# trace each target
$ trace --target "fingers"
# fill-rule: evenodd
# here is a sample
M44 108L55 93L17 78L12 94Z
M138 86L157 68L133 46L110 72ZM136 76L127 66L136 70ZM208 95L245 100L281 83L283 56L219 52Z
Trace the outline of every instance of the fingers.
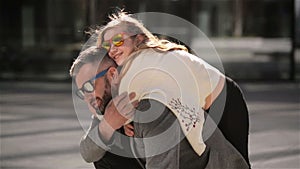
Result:
M127 92L123 92L121 95L117 96L115 98L114 97L112 101L113 101L116 107L118 107L121 101L125 99L124 98L128 97L127 96Z
M130 118L132 117L135 112L135 108L138 106L138 102L137 100L131 103L127 103L123 109L121 110L121 114L125 115L125 117Z
M120 106L118 105L124 103L124 100L128 101L128 102L133 99L136 95L135 92L131 92L128 96L128 93L126 92L124 92L120 95L115 97L113 100L116 106Z
M125 127L133 130L134 128L132 124L128 124L123 127Z
M125 134L130 137L133 137L134 136L134 132L130 130L126 129L125 130Z
M136 108L138 105L139 101L137 100L136 100L131 103L134 108Z
M135 109L138 105L138 100L132 101L135 97L137 95L133 92L128 95L128 94L129 93L125 92L118 96L117 96L108 103L105 109L104 118L112 127L113 129L117 129L124 125L128 119L132 119L135 113ZM127 128L127 135L129 136L133 136L134 134L132 125L131 127Z
M121 113L125 118L130 119L132 116L133 118L133 116L135 112L135 107L137 107L138 103L137 99L136 101L132 102L133 103L129 103L120 111L120 115Z
M138 106L138 101L136 100L132 102L130 101L135 98L136 94L133 92L131 92L128 96L127 92L125 92L120 95L114 98L113 100L115 107L120 114L125 117L128 118L132 117L132 116L134 112L134 108Z
M138 105L138 101L136 100L131 102L132 99L134 99L136 94L133 92L128 95L127 92L125 92L120 95L115 97L114 99L109 102L105 109L105 117L111 119L115 119L112 121L117 121L118 122L116 126L123 125L127 120L132 118L134 115L135 111L135 107L139 106ZM113 123L111 120L110 122Z
M134 127L130 124L128 124L124 126L124 130L126 135L130 137L134 136Z
M136 95L134 92L131 92L128 96L126 92L125 95L126 93L125 97L121 97L123 98L119 100L119 102L116 107L121 108L119 109L123 109L129 105L131 105L132 98L133 99L134 99ZM124 95L119 95L122 96ZM122 94L124 94L123 92Z

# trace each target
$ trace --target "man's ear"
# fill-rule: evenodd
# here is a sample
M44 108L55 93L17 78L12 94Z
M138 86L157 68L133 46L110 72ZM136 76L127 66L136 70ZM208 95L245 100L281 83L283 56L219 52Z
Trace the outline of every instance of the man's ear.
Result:
M116 82L117 78L118 80L118 74L119 76L117 68L113 67L110 67L108 70L107 75L108 79L111 84L115 82Z

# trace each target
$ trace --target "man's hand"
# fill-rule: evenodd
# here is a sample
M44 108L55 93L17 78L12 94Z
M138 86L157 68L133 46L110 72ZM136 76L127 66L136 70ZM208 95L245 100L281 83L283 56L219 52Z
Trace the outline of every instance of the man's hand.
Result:
M130 103L131 100L135 97L135 93L130 93L129 95L125 92L118 96L117 96L110 101L106 107L103 119L99 124L99 130L105 142L109 141L113 134L116 129L118 129L124 125L134 114L134 108L138 106L138 102L137 100Z
M104 115L104 119L114 130L118 129L124 125L127 121L129 119L133 117L135 111L134 110L138 105L138 100L131 102L134 97L135 97L135 93L131 92L128 96L127 92L125 92L118 96L117 96L110 101L106 107Z
M130 137L133 137L134 135L134 128L132 124L126 124L128 125L124 125L124 130L126 135Z

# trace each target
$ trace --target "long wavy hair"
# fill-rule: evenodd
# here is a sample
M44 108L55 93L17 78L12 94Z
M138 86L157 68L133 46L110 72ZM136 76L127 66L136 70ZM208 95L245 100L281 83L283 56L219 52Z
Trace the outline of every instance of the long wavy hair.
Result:
M125 12L121 11L114 14L113 14L109 17L111 21L109 22L99 30L99 34L97 42L97 46L100 47L104 39L104 34L105 34L107 30L117 27L120 27L125 28L126 32L131 34L134 35L142 35L145 37L143 42L137 46L136 45L136 50L148 48L155 48L159 50L160 51L181 50L188 51L188 50L185 46L174 43L164 39L160 39L152 34L149 30L144 27L143 24L133 17Z

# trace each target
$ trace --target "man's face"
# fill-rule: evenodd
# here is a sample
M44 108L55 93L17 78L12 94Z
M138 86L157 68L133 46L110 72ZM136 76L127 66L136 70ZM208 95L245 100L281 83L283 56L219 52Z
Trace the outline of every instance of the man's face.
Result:
M88 105L90 111L95 115L96 115L98 110L99 111L104 112L104 109L107 104L111 99L111 90L109 82L108 82L106 74L105 75L93 81L92 82L92 83L94 87L94 91L90 93L86 92L84 92L85 96L84 99ZM88 64L83 65L80 69L75 79L78 89L82 88L83 84L85 83L94 77L95 77L96 74L100 72L105 69L98 68L97 64L88 63Z

